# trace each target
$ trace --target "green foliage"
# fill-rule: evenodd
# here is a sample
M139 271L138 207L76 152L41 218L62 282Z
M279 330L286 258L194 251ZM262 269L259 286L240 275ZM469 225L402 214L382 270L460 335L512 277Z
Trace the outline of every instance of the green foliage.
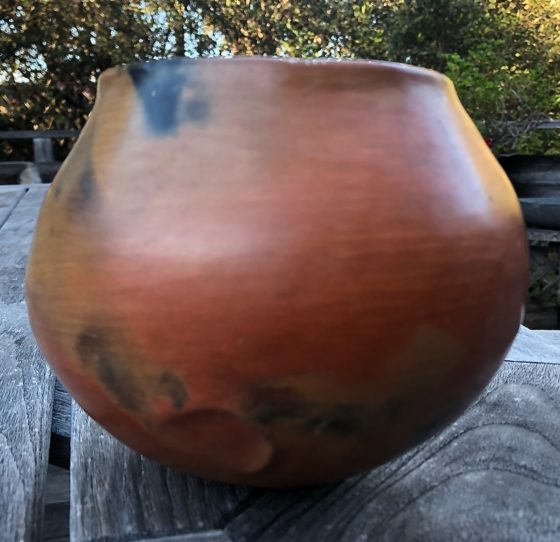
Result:
M184 3L188 13L198 13L204 24L204 28L211 31L216 38L214 43L222 53L229 54L290 56L299 57L367 57L385 55L381 27L371 23L384 9L384 2L365 1L361 3L353 3L346 0L262 0L258 1L238 0L191 0Z
M96 79L100 72L113 65L171 54L169 32L158 20L158 11L146 9L145 2L138 1L116 2L112 0L79 1L53 0L2 0L0 10L0 129L68 129L81 127L93 103ZM11 154L12 159L23 153L21 147L14 150L4 141L0 154Z
M528 65L516 60L508 61L501 52L507 49L503 40L497 40L476 46L463 57L457 54L448 55L446 73L454 82L464 105L473 118L477 120L478 127L484 135L493 141L496 152L501 153L515 152L522 153L545 152L560 153L560 139L557 134L535 130L543 120L560 114L558 107L558 80L556 75L547 71L546 67L541 65Z
M454 82L465 107L476 120L482 133L493 141L497 153L544 154L560 154L560 132L542 131L535 130L544 119L560 118L560 2L553 0L510 2L493 0L489 4L486 15L488 24L484 29L484 39L465 53L454 52L447 55L445 72Z
M479 42L487 21L486 4L483 0L401 0L393 2L391 11L385 22L389 53L391 59L418 65L441 71L445 70L447 54L453 53L464 55Z
M178 55L182 56L252 54L302 57L371 58L405 62L443 71L454 81L463 102L485 136L493 140L496 152L560 153L560 132L534 130L543 119L560 117L560 0L124 0L120 3L113 0L3 0L0 6L0 129L81 128L93 102L98 73L111 65ZM0 156L18 157L13 149L0 142Z

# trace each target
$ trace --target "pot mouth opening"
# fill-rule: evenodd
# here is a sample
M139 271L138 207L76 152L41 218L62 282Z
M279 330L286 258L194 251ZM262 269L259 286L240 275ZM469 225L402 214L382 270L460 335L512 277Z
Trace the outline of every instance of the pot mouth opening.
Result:
M450 82L447 76L437 71L409 64L382 60L321 58L315 59L269 56L254 56L239 55L231 57L176 57L139 62L121 65L105 70L106 74L125 71L132 69L149 69L167 65L208 65L225 66L238 65L240 69L244 67L263 65L269 69L288 70L298 70L305 69L311 72L315 68L333 71L333 76L346 76L358 71L383 74L395 79L416 79L426 83L432 83L439 86L446 85Z

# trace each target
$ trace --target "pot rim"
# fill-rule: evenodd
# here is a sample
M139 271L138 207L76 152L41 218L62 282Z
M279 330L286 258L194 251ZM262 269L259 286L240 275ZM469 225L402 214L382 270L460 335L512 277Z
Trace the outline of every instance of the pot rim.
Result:
M301 58L272 56L246 55L237 55L232 57L175 57L123 64L109 68L101 72L100 78L105 78L111 74L115 74L131 68L146 67L156 65L183 63L184 64L237 64L244 66L259 64L280 69L296 69L315 67L335 70L339 73L344 70L357 71L362 70L375 71L387 74L400 79L420 79L437 85L446 86L452 84L451 80L445 75L434 70L414 65L391 61L367 59Z

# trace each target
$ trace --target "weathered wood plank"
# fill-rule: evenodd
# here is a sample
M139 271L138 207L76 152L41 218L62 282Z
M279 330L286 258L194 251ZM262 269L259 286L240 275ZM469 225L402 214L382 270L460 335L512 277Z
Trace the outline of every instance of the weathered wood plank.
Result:
M25 194L25 189L18 186L11 186L7 187L0 187L0 229L1 229L18 203Z
M65 437L70 437L71 419L71 411L72 399L60 381L57 379L55 384L53 413L52 432Z
M54 394L54 402L53 407L51 445L50 449L49 462L58 466L68 469L70 465L70 442L71 420L71 411L72 399L60 381L56 379Z
M78 137L80 130L47 130L43 131L39 130L8 130L6 131L0 131L0 139L12 140L21 139L48 138L73 138Z
M560 243L560 231L554 230L550 230L534 228L527 228L527 238L530 243Z
M560 397L560 366L548 364L507 362L476 403L455 423L420 447L368 474L329 487L310 490L265 493L228 525L226 531L235 542L299 542L318 539L323 542L386 541L424 541L444 542L485 540L522 542L558 540L560 535Z
M54 379L36 345L29 327L24 303L7 305L0 304L0 512L0 539L4 541L40 540L50 433Z
M48 464L47 481L45 501L47 505L51 504L69 502L70 498L70 475L69 470Z
M39 185L28 189L11 213L9 218L0 230L0 303L20 303L24 298L24 282L25 270L29 249L37 218L39 208L48 187Z
M73 410L71 445L71 504L70 525L71 539L75 542L99 540L127 540L160 537L221 529L251 495L252 490L213 483L208 483L163 467L136 454L105 432L74 403Z
M536 330L532 331L545 343L550 343L556 345L560 345L560 330Z
M43 542L59 542L69 540L69 521L70 499L70 474L68 470L49 465L48 470L45 503L45 513Z
M519 362L547 363L560 364L560 340L556 340L557 335L552 332L550 335L543 334L544 332L531 330L525 327L521 327L510 350L506 356L506 361Z
M535 128L542 130L547 130L560 129L560 120L545 120Z
M13 162L0 162L0 184L7 185L20 185L41 184L42 180L38 169L33 162L19 161Z
M222 531L208 531L210 532L186 535L179 535L161 538L157 538L143 539L134 542L232 542L228 535Z

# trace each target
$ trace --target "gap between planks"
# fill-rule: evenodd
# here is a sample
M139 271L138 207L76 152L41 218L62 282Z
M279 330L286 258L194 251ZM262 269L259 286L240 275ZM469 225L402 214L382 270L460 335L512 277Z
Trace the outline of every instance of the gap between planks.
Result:
M16 187L0 187L0 230L10 217L13 211L27 192L27 189L18 186Z

